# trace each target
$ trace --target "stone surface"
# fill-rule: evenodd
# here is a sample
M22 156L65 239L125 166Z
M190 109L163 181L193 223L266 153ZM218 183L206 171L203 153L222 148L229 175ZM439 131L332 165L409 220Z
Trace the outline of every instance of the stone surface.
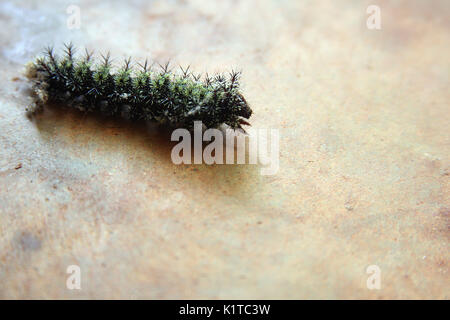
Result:
M0 10L0 224L0 298L331 298L449 298L449 137L450 3L446 1L376 1L381 8L382 30L368 30L366 8L373 1L134 1L97 4L87 1L0 1ZM117 61L128 55L186 65L200 72L226 71L232 67L243 69L243 90L255 113L251 120L254 128L272 128L280 131L280 169L275 176L261 176L258 165L175 166L170 159L170 135L148 127L51 108L33 120L27 119L24 109L30 101L21 69L48 44L60 45L71 40L78 45L104 52L110 50ZM381 271L381 290L367 290L366 267L377 264ZM81 266L81 290L66 289L67 266ZM68 30L66 9L73 3L81 9L81 29Z

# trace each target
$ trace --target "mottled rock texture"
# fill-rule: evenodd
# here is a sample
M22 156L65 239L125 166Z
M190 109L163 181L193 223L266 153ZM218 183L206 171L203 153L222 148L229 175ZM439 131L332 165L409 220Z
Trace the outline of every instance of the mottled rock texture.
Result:
M381 7L381 30L366 29L366 7L374 1L280 1L276 0L222 1L135 1L98 3L90 1L5 1L0 2L0 255L0 298L333 298L449 298L449 156L449 137L450 3L446 1L375 1ZM68 42L104 53L109 50L120 60L131 54L137 60L149 59L188 66L199 72L224 72L233 68L243 70L242 91L253 110L252 127L280 130L280 169L275 176L261 176L259 165L175 166L170 159L170 135L156 128L49 107L31 121L24 114L30 100L22 71L24 64L40 53L43 46ZM74 264L81 266L81 290L66 289L67 267ZM377 264L381 271L381 290L367 290L366 267ZM79 5L81 21L79 30L67 28L68 6Z

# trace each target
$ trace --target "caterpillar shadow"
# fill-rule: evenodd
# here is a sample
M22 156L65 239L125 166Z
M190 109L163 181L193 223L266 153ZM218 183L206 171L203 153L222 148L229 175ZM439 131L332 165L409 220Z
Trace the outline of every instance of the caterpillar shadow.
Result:
M171 134L173 129L142 121L132 122L124 119L108 117L95 113L84 113L58 105L48 105L39 113L33 115L32 120L36 125L42 140L47 144L71 157L77 157L93 166L106 169L120 163L127 163L121 168L130 175L135 175L137 180L150 179L152 174L167 177L166 185L182 184L199 191L203 191L208 194L215 192L244 199L252 192L252 186L260 177L258 165L216 164L174 164L171 157L172 149L178 142L171 141ZM141 175L143 171L148 172L146 176ZM203 142L203 149L209 143Z

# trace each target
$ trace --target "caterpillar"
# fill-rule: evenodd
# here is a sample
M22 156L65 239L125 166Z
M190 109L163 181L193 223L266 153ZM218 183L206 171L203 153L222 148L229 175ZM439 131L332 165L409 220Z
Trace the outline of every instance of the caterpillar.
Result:
M131 63L131 58L125 59L123 65L114 71L109 53L105 55L101 54L101 62L94 63L93 53L85 49L85 54L76 58L74 45L64 44L64 56L58 57L51 46L46 48L43 56L26 65L26 76L32 83L32 91L34 98L34 107L28 110L32 112L39 110L46 104L57 103L87 112L97 111L108 116L117 116L132 120L142 119L152 121L175 128L184 128L192 130L194 121L201 121L208 128L217 128L224 123L235 130L240 129L245 132L241 125L250 125L247 121L253 112L240 91L239 79L242 72L231 71L228 76L219 74L212 77L196 75L189 71L190 67L174 72L169 69L169 63L160 66L159 71L154 71L147 60L142 64L138 63L140 68L136 70Z

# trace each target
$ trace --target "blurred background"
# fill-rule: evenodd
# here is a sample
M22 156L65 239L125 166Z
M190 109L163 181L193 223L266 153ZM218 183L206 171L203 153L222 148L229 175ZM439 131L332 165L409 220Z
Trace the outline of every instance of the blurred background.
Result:
M0 264L0 298L59 299L199 299L326 299L449 298L449 137L450 3L445 0L419 1L302 1L298 0L196 1L0 1L0 8ZM31 101L23 73L23 65L41 54L43 47L53 44L57 51L68 41L99 53L109 51L117 62L130 55L137 61L149 60L190 66L195 72L223 72L234 68L243 70L242 89L254 112L250 122L255 128L280 130L280 169L274 176L261 176L259 165L175 165L171 162L169 138L144 126L67 111L48 109L32 120L25 117L25 108ZM67 268L72 265L80 267L81 290L69 288ZM379 290L368 285L370 276L379 276ZM368 10L370 4L379 7L379 16ZM376 266L381 273L374 275L369 266Z

